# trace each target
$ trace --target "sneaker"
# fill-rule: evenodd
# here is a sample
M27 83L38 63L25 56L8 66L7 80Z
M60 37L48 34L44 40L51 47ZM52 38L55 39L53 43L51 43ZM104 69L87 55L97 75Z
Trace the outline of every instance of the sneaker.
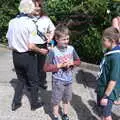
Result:
M69 117L67 115L63 115L62 118L62 120L69 120Z

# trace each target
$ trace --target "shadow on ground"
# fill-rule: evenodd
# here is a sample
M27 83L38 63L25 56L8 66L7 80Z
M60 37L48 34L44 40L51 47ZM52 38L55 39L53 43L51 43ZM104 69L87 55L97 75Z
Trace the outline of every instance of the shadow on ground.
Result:
M76 112L77 114L78 120L85 118L84 119L84 120L88 120L90 117L90 120L97 120L92 114L89 109L82 101L80 96L73 94L73 98L71 102L71 105ZM42 100L42 102L43 100L45 104L44 107L45 113L47 114L52 118L53 118L52 111L51 101L50 103L51 99L51 91L46 91L42 89L40 89L39 92L39 96ZM11 85L14 89L15 91L17 88L17 84L19 84L19 81L16 79L12 79L10 82ZM25 88L23 91L23 94L27 96L30 101L30 94Z
M12 79L10 82L11 85L14 89L14 94L16 90L17 91L18 91L17 87L19 84L19 83L18 79ZM23 94L24 95L26 95L29 101L30 103L31 101L30 93L27 88L28 87L24 87Z
M75 110L77 114L78 120L97 120L97 118L93 115L92 114L88 107L84 104L80 96L73 94L73 98L71 104L74 110Z
M87 87L95 89L97 84L97 82L96 78L92 73L84 71L85 70L79 70L76 75L76 79L77 83L82 84L83 84L85 88Z

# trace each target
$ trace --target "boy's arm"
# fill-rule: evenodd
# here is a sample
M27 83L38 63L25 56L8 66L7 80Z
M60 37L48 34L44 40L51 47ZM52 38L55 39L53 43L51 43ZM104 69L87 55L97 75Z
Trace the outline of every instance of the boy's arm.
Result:
M73 65L78 66L79 66L81 62L79 57L76 51L75 50L74 48L73 52L73 56L74 62L73 60Z
M53 64L54 53L51 51L50 51L47 56L46 61L44 67L44 71L47 72L57 72L59 69L57 65Z

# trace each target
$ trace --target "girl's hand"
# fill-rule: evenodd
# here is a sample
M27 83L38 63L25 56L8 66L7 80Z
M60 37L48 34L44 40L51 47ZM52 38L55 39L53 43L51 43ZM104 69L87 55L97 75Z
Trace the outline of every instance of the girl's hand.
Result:
M59 63L61 64L57 64L57 68L63 68L67 66L67 64L65 63Z
M108 99L106 98L102 98L100 102L101 105L103 106L107 106L108 102Z

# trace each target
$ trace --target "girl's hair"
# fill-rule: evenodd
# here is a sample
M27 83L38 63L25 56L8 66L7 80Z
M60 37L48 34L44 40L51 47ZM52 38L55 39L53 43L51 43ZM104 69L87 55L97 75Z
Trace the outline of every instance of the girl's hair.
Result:
M61 36L66 35L70 35L70 32L67 26L63 24L58 24L56 27L55 32L55 36L54 34L55 38L59 39Z
M38 3L40 8L41 8L40 16L46 16L48 15L44 12L43 7L43 0L33 0L33 1L36 5L36 1Z
M103 33L103 39L107 39L111 41L115 40L116 43L119 43L120 35L119 30L118 32L117 28L111 27L107 28L106 28Z

